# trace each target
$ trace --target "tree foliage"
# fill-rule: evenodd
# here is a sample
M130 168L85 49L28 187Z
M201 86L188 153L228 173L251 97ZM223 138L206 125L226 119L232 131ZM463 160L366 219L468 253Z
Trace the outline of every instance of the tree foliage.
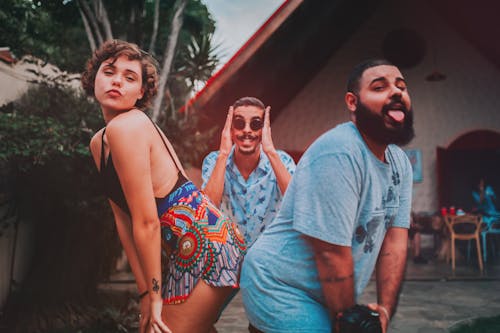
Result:
M85 29L86 20L97 48L100 44L97 35L103 40L111 36L138 44L142 49L149 50L163 64L166 57L172 57L161 70L168 74L165 89L159 90L158 99L159 110L152 117L162 125L170 118L176 118L175 112L189 99L195 86L192 82L205 82L219 63L211 37L215 29L215 23L205 5L199 0L142 0L132 1L110 0L105 1L99 0L2 0L0 4L0 46L9 46L16 55L32 54L71 72L82 72L86 60L91 54L92 44L88 37L90 32ZM186 1L179 33L176 37L177 42L169 48L167 44L172 37L173 27L172 20L178 5ZM156 31L154 23L158 22Z
M79 19L79 14L76 7L63 5L61 1L42 1L20 0L1 0L0 6L0 46L10 47L14 54L19 57L30 54L49 62L54 63L62 69L74 72L82 72L85 56L91 54L87 43L81 43L86 39L85 32L79 24L75 24Z
M93 130L97 130L102 123L100 112L95 104L77 92L67 88L42 85L31 88L18 100L0 108L0 160L14 164L17 168L27 172L37 165L42 165L55 158L64 157L87 158L89 154L87 145Z
M92 54L76 0L41 0L37 1L27 0L1 0L0 5L0 46L8 46L19 57L25 54L31 54L54 64L64 70L75 72L82 72L86 59ZM133 1L107 0L102 2L108 14L113 37L136 43L143 49L148 51L153 30L155 6L155 0L141 0ZM184 23L181 31L179 44L180 52L186 47L192 37L196 37L213 33L215 29L215 24L205 5L199 0L189 0L184 13ZM159 29L152 52L157 59L162 57L170 30L169 22L173 13L174 0L160 0L159 5Z
M41 323L49 325L50 321L39 317L27 319L35 315L40 308L58 308L65 312L71 304L90 302L96 294L97 284L109 275L120 248L111 214L105 199L101 194L96 176L96 170L87 147L92 134L102 125L101 113L95 104L79 92L56 85L33 86L18 100L0 108L0 157L3 167L7 167L14 184L12 195L17 206L18 213L25 221L32 221L34 236L32 264L20 289L10 297L5 311L12 332L16 326L21 331L39 331Z

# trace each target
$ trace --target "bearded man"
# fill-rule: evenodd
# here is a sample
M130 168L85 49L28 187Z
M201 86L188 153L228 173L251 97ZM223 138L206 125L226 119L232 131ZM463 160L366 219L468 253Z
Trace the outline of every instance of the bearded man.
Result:
M345 99L352 121L337 126L319 137L302 156L283 200L282 207L276 218L247 253L243 265L240 283L245 309L251 325L250 332L321 332L330 333L344 313L357 311L356 303L376 267L377 302L369 305L377 323L385 333L391 317L394 313L406 262L408 230L410 222L412 183L412 168L406 155L397 145L407 144L413 137L413 113L405 79L398 68L385 60L370 60L356 66L349 77Z

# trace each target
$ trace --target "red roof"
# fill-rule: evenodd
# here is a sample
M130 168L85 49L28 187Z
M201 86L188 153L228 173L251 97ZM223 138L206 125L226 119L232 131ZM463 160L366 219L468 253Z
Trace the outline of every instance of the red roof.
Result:
M204 97L209 98L210 92L214 86L217 82L221 81L222 82L229 77L262 45L281 24L304 0L285 0L280 6L264 23L224 65L224 66L208 79L204 87L179 110L179 112L184 112L186 107L190 107Z

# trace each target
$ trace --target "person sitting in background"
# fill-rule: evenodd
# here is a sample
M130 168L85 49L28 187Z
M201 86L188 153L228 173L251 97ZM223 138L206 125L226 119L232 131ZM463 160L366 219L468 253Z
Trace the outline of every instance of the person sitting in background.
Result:
M481 178L478 187L478 191L473 191L472 195L475 201L478 206L477 211L483 215L483 220L485 223L489 223L496 219L500 219L500 211L497 210L495 204L496 199L497 199L492 187L485 184L484 178Z

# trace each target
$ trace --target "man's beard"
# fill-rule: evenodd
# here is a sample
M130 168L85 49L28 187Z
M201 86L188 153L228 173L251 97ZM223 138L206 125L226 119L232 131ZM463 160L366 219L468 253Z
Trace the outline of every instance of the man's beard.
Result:
M364 104L363 104L358 97L358 102L355 112L356 120L356 124L359 130L378 143L387 145L388 144L405 145L413 139L415 135L413 125L413 109L408 109L404 106L395 108L404 112L405 117L402 123L393 122L393 127L388 127L384 119L388 111L394 108L392 105L393 103L402 104L402 101L393 101L382 108L381 114L377 114L373 112Z

